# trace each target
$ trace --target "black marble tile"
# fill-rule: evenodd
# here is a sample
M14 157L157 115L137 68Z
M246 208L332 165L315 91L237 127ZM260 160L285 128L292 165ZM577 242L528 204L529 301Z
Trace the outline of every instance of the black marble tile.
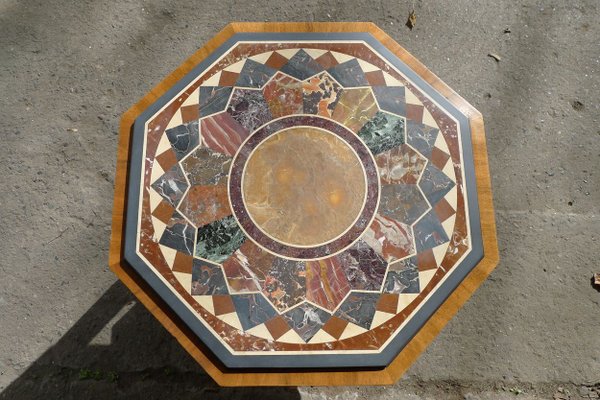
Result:
M243 295L232 295L232 299L240 322L244 330L247 330L266 322L277 314L275 310L269 302L260 294L245 294Z
M211 295L228 294L227 286L225 280L223 272L220 266L203 261L205 260L194 259L192 269L192 276L191 295Z
M166 130L166 134L178 160L182 159L199 145L199 125L198 121L194 121L187 124L183 124L170 129Z
M284 318L288 323L300 336L304 340L308 342L322 327L329 319L331 315L325 311L312 305L307 303L304 303L283 314Z

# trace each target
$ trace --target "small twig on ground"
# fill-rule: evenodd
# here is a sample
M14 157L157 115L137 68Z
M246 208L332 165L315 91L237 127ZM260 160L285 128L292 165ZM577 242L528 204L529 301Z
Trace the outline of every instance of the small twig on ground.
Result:
M50 244L56 240L57 240L62 237L65 232L70 228L68 227L67 227L59 233L60 234L43 245L45 246L49 244Z

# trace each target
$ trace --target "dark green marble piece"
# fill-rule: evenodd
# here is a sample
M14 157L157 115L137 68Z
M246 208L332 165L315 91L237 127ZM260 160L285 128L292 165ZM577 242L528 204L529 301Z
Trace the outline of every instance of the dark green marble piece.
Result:
M372 152L375 155L399 146L405 143L405 126L404 119L384 112L377 112L374 117L363 126L357 134L361 137Z
M198 229L197 242L195 252L196 256L218 263L225 261L229 257L242 245L246 238L233 216L229 216L222 219L203 226Z

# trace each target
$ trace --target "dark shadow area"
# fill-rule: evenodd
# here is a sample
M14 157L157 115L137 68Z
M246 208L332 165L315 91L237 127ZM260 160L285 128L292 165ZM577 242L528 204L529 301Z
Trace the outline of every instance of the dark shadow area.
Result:
M208 397L212 399L240 399L253 398L262 400L277 399L300 399L300 394L296 388L220 388L141 304L137 303L129 292L120 282L115 282L59 341L34 362L23 374L0 394L0 399L20 400L39 399L167 399L196 399Z
M591 286L598 292L600 292L600 284L597 283L596 278L595 276L592 276L590 280Z

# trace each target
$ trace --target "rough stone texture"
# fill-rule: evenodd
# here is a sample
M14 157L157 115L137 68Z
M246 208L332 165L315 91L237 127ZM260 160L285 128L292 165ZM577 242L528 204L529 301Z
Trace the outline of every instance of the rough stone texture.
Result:
M309 0L298 4L260 0L245 3L229 1L62 1L0 0L0 162L2 194L0 201L0 399L198 398L204 395L212 398L399 399L512 399L516 390L525 390L524 398L549 398L565 390L578 399L581 385L600 381L600 293L591 286L591 275L599 271L600 227L600 166L598 2L594 0L509 2L484 0L476 7L469 1L416 2L417 26L411 32L403 25L414 2L383 0L377 2ZM120 115L230 20L369 20L378 24L485 115L502 261L497 269L398 384L390 388L353 388L219 389L141 305L137 304L107 268L107 259L117 134ZM496 63L487 53L497 53L502 59Z

